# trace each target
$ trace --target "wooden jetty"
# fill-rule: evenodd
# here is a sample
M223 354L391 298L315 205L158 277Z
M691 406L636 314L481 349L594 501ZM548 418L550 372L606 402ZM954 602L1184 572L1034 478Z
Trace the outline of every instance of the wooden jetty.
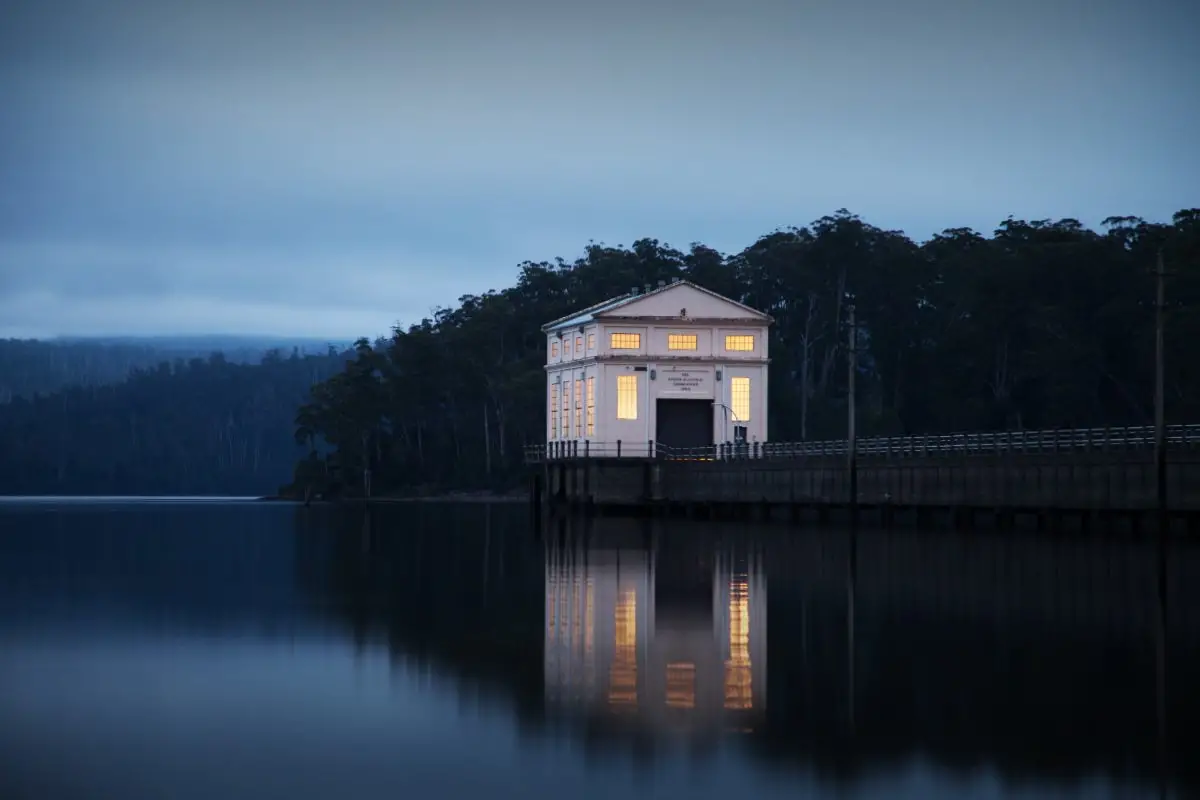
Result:
M1051 526L1073 517L1085 526L1098 519L1128 518L1135 526L1158 509L1158 468L1153 427L1135 427L873 438L857 440L852 459L848 441L722 444L690 449L667 448L652 442L558 442L526 448L532 502L600 512L674 512L703 517L800 515L867 514L888 525L898 514L947 516L960 525L988 519L1001 528L1028 514ZM1167 427L1165 472L1167 514L1193 526L1200 517L1200 424Z

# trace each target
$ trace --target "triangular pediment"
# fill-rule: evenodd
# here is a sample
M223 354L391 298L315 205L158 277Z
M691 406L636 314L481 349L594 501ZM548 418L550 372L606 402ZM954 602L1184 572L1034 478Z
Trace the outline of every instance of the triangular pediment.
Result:
M743 320L760 324L768 323L772 320L768 315L687 281L681 281L658 289L595 313L596 319L637 317L642 318L678 318L686 308L686 317L697 319Z

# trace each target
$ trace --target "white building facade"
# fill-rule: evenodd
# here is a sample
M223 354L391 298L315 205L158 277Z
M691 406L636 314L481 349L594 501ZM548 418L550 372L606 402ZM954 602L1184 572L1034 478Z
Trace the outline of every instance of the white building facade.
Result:
M693 448L728 442L767 442L768 315L684 280L645 291L634 291L542 326L547 338L546 442L577 442L581 454L587 441L595 453L615 454L615 442L622 441L622 455L645 456L650 442L675 448Z

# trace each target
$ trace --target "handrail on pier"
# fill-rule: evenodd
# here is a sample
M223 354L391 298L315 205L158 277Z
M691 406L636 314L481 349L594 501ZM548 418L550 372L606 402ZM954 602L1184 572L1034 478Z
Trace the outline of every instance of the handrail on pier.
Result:
M860 456L879 456L899 458L1004 453L1039 453L1133 451L1154 449L1155 433L1153 425L1077 429L1058 429L864 438L856 440L856 453ZM633 458L665 460L794 459L847 455L849 443L846 439L796 442L727 442L698 447L673 447L653 441L595 441L587 439L572 439L525 445L524 462L531 464L564 459L597 458ZM1169 447L1189 449L1200 446L1200 424L1167 425L1166 440Z

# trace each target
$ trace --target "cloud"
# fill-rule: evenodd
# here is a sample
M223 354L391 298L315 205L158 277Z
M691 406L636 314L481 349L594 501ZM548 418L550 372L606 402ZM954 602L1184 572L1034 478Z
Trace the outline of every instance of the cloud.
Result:
M803 224L841 206L921 238L952 224L990 230L1004 216L1073 216L1094 224L1112 212L1163 218L1194 201L1200 158L1186 134L1200 123L1200 111L1181 102L1200 60L1185 34L1198 12L1162 0L1130 18L1117 4L1016 2L975 11L960 3L665 3L314 2L70 0L52 3L16 2L0 34L0 306L6 324L78 332L130 324L248 329L263 325L352 325L340 335L379 332L397 318L411 320L464 294L511 284L518 261L577 255L589 238L627 244L646 235L683 246L695 239L731 251L778 225ZM140 302L175 311L133 314Z

